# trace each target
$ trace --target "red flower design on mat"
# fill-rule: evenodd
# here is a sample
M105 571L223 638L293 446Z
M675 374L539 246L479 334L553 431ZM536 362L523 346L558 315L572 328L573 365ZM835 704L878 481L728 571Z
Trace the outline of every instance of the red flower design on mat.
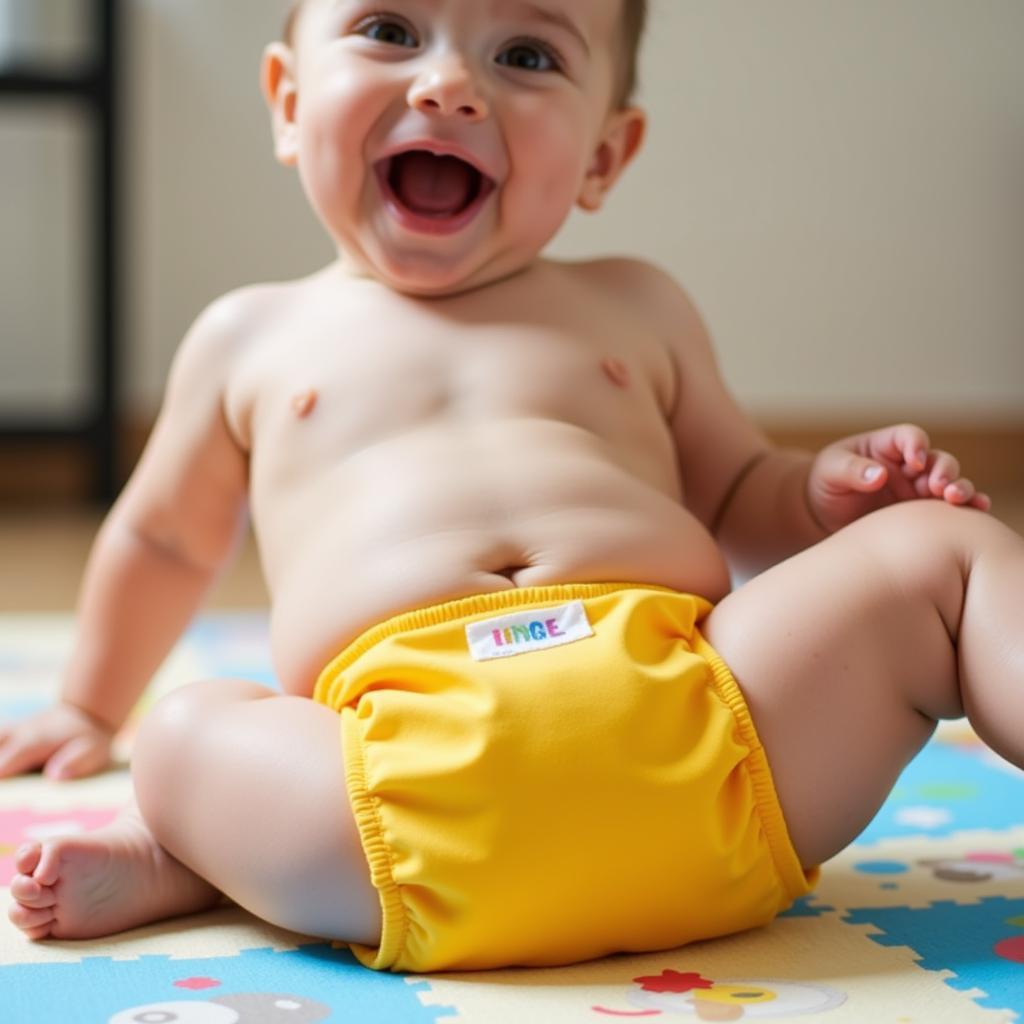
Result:
M31 839L41 840L54 835L85 833L112 822L118 816L120 806L102 809L91 809L71 808L65 811L38 811L28 808L0 810L0 887L8 886L15 873L15 852L24 841Z
M684 993L699 989L709 989L713 987L714 982L703 978L698 972L680 972L665 968L660 976L644 976L632 979L640 985L643 991L652 992L663 992Z

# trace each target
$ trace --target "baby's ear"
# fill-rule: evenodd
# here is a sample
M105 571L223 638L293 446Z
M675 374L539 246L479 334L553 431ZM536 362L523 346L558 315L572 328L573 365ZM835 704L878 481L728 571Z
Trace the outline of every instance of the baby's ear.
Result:
M590 166L587 171L577 203L582 209L592 212L601 208L605 197L626 167L640 150L646 133L646 116L642 108L630 107L615 111L609 116Z
M287 166L296 166L298 154L298 135L296 119L297 91L294 64L294 51L283 42L274 42L266 47L263 54L261 69L261 89L271 114L276 157L279 162Z

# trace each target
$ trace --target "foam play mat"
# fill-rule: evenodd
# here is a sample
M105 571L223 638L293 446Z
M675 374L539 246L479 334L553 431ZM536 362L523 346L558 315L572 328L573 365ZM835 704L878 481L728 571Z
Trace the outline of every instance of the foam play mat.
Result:
M825 866L819 889L765 929L658 954L615 957L567 968L410 977L375 974L358 966L344 947L269 927L234 907L165 922L99 941L28 943L3 916L0 922L0 1024L304 1024L308 1022L518 1024L601 1024L612 1020L787 1021L832 1024L993 1024L1024 1019L1024 775L984 749L965 725L946 725L905 772L886 805L854 846ZM0 782L0 897L6 909L14 849L26 838L95 828L112 819L129 797L129 779L124 767L87 780L59 785L37 775ZM119 755L126 758L137 719L160 693L189 680L234 675L270 682L265 621L260 615L219 615L200 618L173 654L120 739ZM0 617L0 720L22 717L50 700L72 636L69 617Z

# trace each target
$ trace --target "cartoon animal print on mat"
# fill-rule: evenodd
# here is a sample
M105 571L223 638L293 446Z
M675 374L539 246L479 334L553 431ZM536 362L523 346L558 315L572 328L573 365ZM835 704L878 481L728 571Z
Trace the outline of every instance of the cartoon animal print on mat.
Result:
M358 964L347 950L319 942L279 953L271 949L248 949L235 956L182 959L147 954L133 960L88 956L77 962L0 965L0 1023L5 1024L202 1024L306 1024L323 1020L345 1024L428 1024L454 1016L452 1006L423 1006L418 995L429 988L426 982L411 982L399 975L369 970Z
M203 1001L177 1001L151 1004L122 1011L110 1018L109 1024L314 1024L329 1017L332 1012L331 1007L290 995L259 993L244 993Z
M847 1000L844 993L824 985L771 979L706 979L698 972L680 972L666 968L657 976L643 976L633 979L637 987L627 995L628 1002L640 1009L637 1013L609 1009L599 1006L591 1007L597 1015L618 1018L649 1017L666 1014L691 1016L701 1021L742 1021L821 1013L841 1005Z
M1015 850L1011 852L991 850L970 852L960 857L923 859L916 862L920 865L931 869L935 878L943 881L968 883L987 881L995 879L1024 879L1024 850Z

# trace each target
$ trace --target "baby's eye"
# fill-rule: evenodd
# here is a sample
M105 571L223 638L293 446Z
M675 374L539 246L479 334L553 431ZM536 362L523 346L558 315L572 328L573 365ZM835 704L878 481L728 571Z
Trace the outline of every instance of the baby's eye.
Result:
M392 18L379 17L374 19L369 19L357 26L356 31L371 40L388 45L415 48L418 44L416 38L406 25Z
M561 69L561 63L556 53L548 46L539 42L520 41L510 45L497 56L496 60L498 64L521 70L540 72L557 71Z

